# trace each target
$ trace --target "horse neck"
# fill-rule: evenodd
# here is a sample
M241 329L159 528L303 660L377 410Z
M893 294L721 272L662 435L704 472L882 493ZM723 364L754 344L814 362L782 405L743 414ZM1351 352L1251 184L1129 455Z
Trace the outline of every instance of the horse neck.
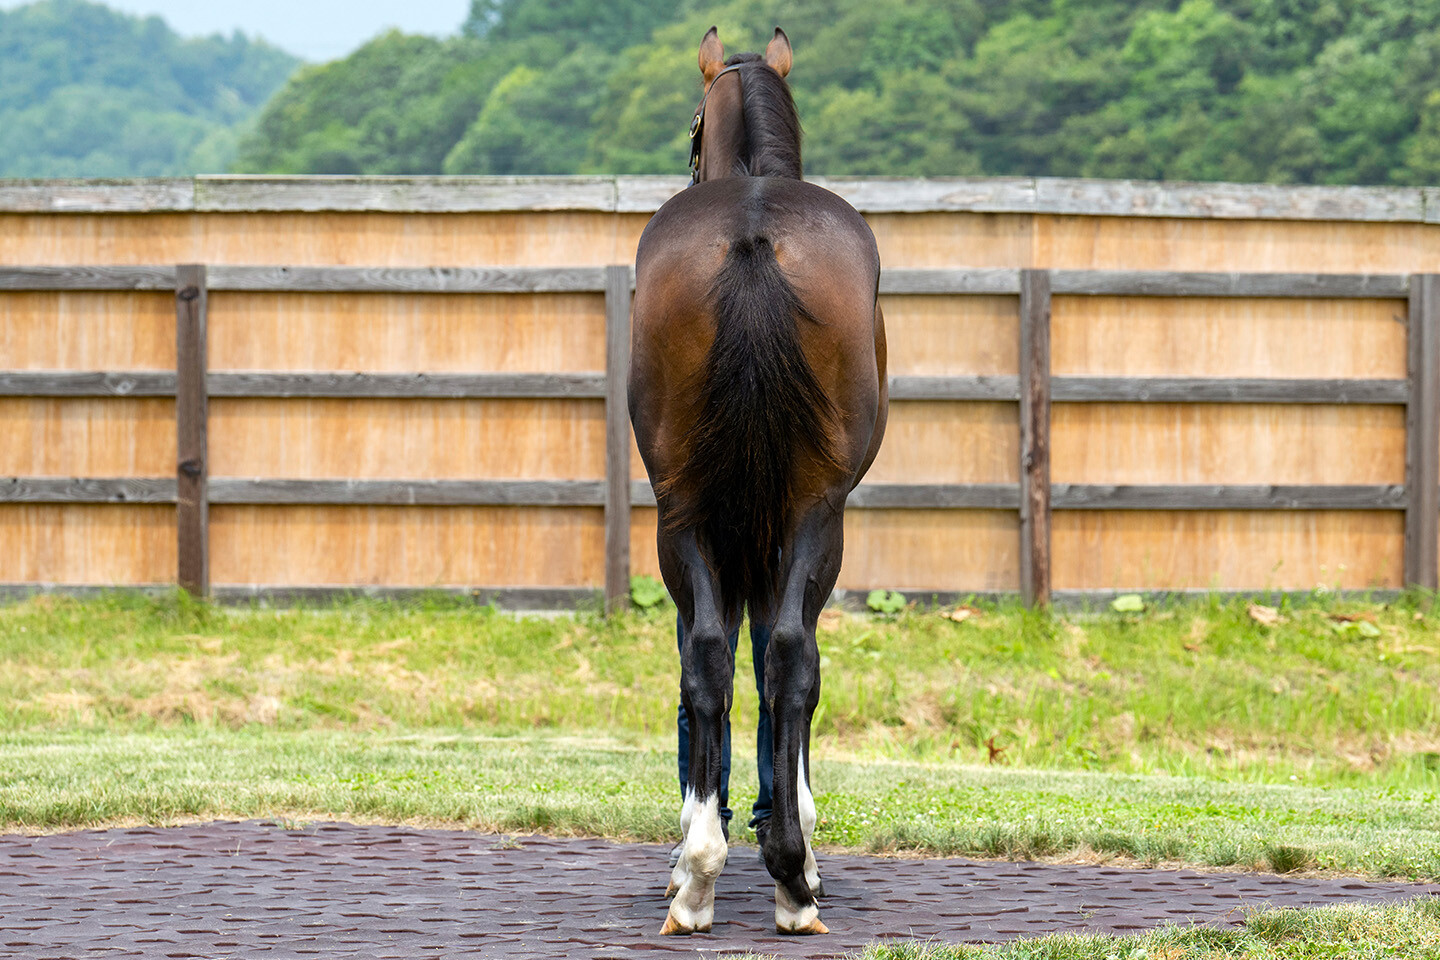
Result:
M799 126L788 98L781 102L784 80L758 75L758 70L769 70L762 66L738 72L714 119L720 121L704 133L705 170L702 179L707 180L746 176L764 176L803 179L799 143Z

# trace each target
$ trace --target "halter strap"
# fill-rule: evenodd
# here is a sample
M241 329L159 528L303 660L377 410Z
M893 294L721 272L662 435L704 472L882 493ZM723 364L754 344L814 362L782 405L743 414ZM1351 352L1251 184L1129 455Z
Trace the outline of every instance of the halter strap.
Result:
M690 126L689 136L691 141L691 151L689 165L692 175L691 185L698 183L698 172L705 107L708 96L714 85L721 77L728 73L738 70L746 64L737 63L724 68L715 76L707 87Z

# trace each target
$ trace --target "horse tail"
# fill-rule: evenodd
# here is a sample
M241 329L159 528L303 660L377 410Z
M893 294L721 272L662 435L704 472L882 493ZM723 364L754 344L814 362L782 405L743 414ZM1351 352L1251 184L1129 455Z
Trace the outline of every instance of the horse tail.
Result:
M710 291L716 331L700 380L694 386L697 415L687 454L673 475L663 478L660 488L671 504L666 522L672 530L695 529L718 579L724 616L737 619L743 603L749 605L753 617L767 611L779 588L781 542L796 494L795 459L803 452L823 462L836 462L832 437L837 413L802 352L796 324L819 321L808 311L781 270L770 239L764 236L745 236L734 240Z

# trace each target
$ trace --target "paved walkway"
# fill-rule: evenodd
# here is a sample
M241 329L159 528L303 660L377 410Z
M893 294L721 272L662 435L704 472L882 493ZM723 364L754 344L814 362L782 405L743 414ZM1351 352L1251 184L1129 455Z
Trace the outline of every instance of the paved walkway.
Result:
M881 937L993 942L1061 930L1135 932L1168 922L1237 923L1244 907L1385 901L1440 890L1434 886L1015 863L821 856L827 894L821 914L833 933L820 938L784 938L773 933L773 885L750 847L735 847L720 883L714 933L673 939L657 936L666 911L665 847L328 823L293 831L263 821L85 832L39 837L0 834L0 957L367 957L444 957L468 955L502 958L689 956L752 952L790 957L830 957L854 951Z

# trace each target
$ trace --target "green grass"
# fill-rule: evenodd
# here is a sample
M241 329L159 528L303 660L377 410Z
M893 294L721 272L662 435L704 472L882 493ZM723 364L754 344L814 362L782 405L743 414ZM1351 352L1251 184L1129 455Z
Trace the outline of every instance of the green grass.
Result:
M1417 597L1386 605L1319 597L1281 610L1282 622L1264 626L1239 602L1198 601L1133 615L1109 612L1042 615L1011 606L986 607L963 623L914 606L891 619L827 613L821 632L824 680L813 756L823 847L1013 858L1070 858L1440 879L1440 635ZM90 602L42 596L0 608L0 826L30 830L216 817L351 818L669 840L675 833L673 607L606 620L594 616L516 617L443 599L409 604L357 601L317 610L224 609L176 596L115 595ZM732 806L743 811L753 793L754 697L747 646L742 643L735 711L736 772Z
M1432 960L1440 955L1440 899L1422 898L1401 904L1382 906L1345 906L1298 910L1267 910L1250 915L1241 929L1172 928L1134 936L1059 935L990 947L906 943L872 946L863 952L861 960L1330 960L1335 957L1350 960Z
M193 728L119 734L29 733L0 736L0 829L47 830L139 820L152 824L214 818L339 819L461 826L494 831L537 831L671 842L677 837L678 800L672 751L658 746L566 737L485 737L463 732L407 734ZM1433 795L1394 790L1267 785L1185 778L817 758L812 769L820 818L815 838L822 848L952 854L999 858L1044 858L1179 863L1271 870L1315 869L1384 877L1440 879L1440 808ZM743 813L755 794L753 766L740 764L732 788L732 805Z
M1026 767L1191 775L1256 781L1383 785L1425 790L1440 784L1440 618L1422 614L1415 597L1390 606L1321 598L1283 607L1284 623L1266 627L1248 616L1244 602L1198 601L1143 614L1038 615L1012 606L992 607L963 624L914 608L891 620L843 615L828 619L821 631L823 690L816 717L817 751L846 756L983 763L995 744L999 762ZM517 618L444 600L415 604L360 601L314 610L225 610L171 596L155 599L121 594L94 602L43 597L0 608L0 731L149 730L178 726L393 730L474 729L496 732L604 730L625 736L665 738L671 728L678 671L673 645L673 607L606 621L593 617ZM734 723L742 730L753 725L755 702L747 645L741 644Z

